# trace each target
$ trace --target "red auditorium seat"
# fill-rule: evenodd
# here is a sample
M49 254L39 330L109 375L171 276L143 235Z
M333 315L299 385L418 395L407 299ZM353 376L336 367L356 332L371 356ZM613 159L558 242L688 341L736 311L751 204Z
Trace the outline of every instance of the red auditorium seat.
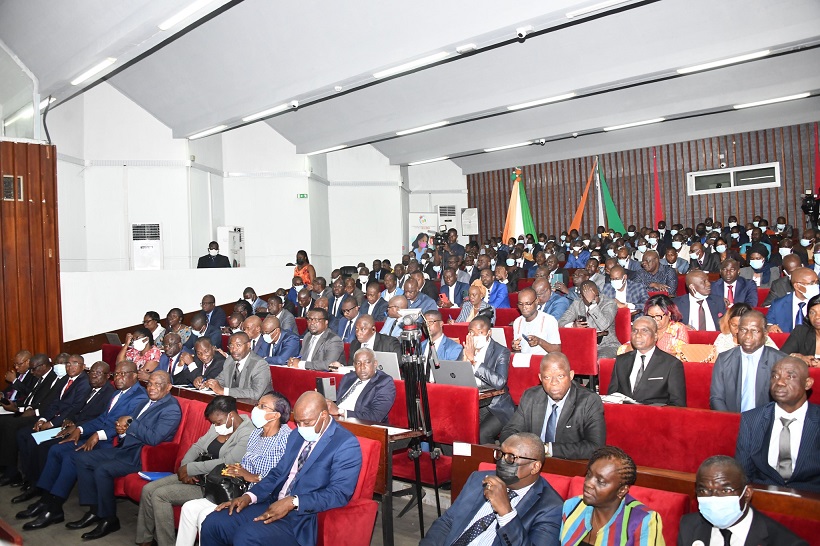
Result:
M520 316L521 316L517 308L512 307L510 308L502 308L496 309L495 322L496 327L507 326L511 325L514 320Z
M715 341L720 332L716 331L707 331L689 330L688 334L689 336L689 344L714 344Z
M686 274L678 274L678 281L676 294L677 296L684 295L687 293L686 281L685 280Z
M116 361L119 353L123 346L118 345L108 344L102 344L102 361L108 363L112 371L116 366Z
M615 322L616 337L617 337L621 344L625 344L631 340L631 311L627 308L619 308L616 313Z
M761 305L769 294L770 290L769 288L757 288L758 300L758 305Z
M786 333L771 333L767 335L780 349L784 345L790 334Z
M296 317L295 320L300 337L301 336L303 336L307 330L307 322L305 318L300 317Z
M559 333L561 340L562 351L567 357L570 363L572 369L576 374L587 375L594 377L598 377L597 348L597 338L595 330L591 328L559 328Z
M509 299L511 308L516 308L517 310L518 296L518 292L513 292L509 294Z
M524 288L531 287L531 286L535 279L533 278L521 278L523 279L519 279L519 281L518 285L519 291Z
M765 316L768 314L769 307L755 307L754 309L760 312Z
M539 384L538 375L540 368L540 363L544 355L531 355L529 362L529 367L524 368L513 367L513 361L516 355L512 355L508 371L507 387L514 404L518 405L521 396L526 389Z
M450 308L440 308L439 311L441 312L443 319L446 323L451 317L454 321L458 316L460 314L461 308L455 307Z

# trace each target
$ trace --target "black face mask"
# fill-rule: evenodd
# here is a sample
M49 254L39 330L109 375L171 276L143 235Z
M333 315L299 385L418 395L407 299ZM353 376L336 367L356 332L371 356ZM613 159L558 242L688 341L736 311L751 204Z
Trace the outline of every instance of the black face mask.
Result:
M297 258L297 264L299 265L303 265L305 262L304 258Z
M496 462L496 476L499 478L509 487L519 481L519 477L517 476L519 465L506 463L503 459Z

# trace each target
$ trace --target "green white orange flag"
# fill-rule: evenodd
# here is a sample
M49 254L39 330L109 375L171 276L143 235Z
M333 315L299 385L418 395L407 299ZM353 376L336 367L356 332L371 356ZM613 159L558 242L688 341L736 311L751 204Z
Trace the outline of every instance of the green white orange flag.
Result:
M511 175L511 180L513 184L502 240L506 243L509 238L516 238L520 235L530 234L537 237L522 177L522 173L520 168L515 168Z
M599 162L597 165L597 175L599 183L599 187L603 198L604 207L606 211L606 219L608 229L622 234L626 232L625 228L616 208Z

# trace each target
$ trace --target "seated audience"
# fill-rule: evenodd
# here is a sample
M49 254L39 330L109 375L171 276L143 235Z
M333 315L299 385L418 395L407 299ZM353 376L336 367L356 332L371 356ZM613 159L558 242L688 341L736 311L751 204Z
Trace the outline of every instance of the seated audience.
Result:
M282 297L275 295L268 298L267 305L268 313L279 320L280 325L282 329L287 330L298 336L299 334L294 315L288 310L284 308Z
M643 315L654 320L657 324L658 336L656 347L663 351L680 359L684 345L689 343L688 329L681 321L681 315L675 304L669 296L662 294L657 294L649 298L646 302L643 309ZM619 347L618 354L623 354L633 350L631 341Z
M379 283L376 281L369 281L366 287L365 294L365 299L360 310L362 314L366 314L373 317L374 321L384 321L387 313L387 302L381 297Z
M259 316L251 315L242 322L242 331L247 334L251 345L251 351L258 356L264 357L268 349L268 344L264 339L262 335L262 320Z
M298 335L288 330L282 328L278 318L272 314L269 314L262 323L262 332L264 340L267 344L267 349L265 353L260 356L270 365L286 365L289 359L299 355L300 347L300 340Z
M383 281L384 277L390 272L389 268L385 268L381 260L375 259L372 263L372 270L369 274L368 283L374 281L378 282Z
M413 272L413 278L417 281L419 293L427 295L432 300L436 302L438 298L438 290L434 282L430 282L424 271L418 270ZM432 274L436 272L431 270ZM436 278L431 276L428 278Z
M200 382L200 388L205 387L211 389L215 394L242 398L257 399L266 392L272 390L270 370L264 359L251 351L250 339L246 333L241 332L230 336L228 347L229 357L225 359L222 371L216 379L206 379Z
M809 300L820 293L820 288L818 284L818 276L813 270L806 268L796 268L791 275L791 281L793 292L776 300L772 303L766 318L769 325L769 332L781 332L790 333L796 326L806 322L806 306Z
M398 338L402 330L401 325L398 321L399 315L399 310L408 309L408 304L407 299L403 294L390 299L387 306L387 315L381 330L380 333Z
M673 269L676 274L684 274L688 273L690 265L688 260L685 260L679 256L678 250L671 246L665 249L665 257L661 261L661 265L667 266Z
M558 327L577 328L594 328L598 335L598 358L610 358L615 357L620 344L617 338L615 330L615 319L617 312L617 306L614 299L609 298L599 293L597 286L591 281L586 281L580 287L580 298L571 303L567 310L558 322Z
M311 296L311 291L307 289L303 289L298 292L296 310L295 316L306 318L308 313L314 306L314 300Z
M117 356L117 361L128 360L134 362L137 366L139 372L145 368L144 376L141 379L145 378L158 366L161 355L161 349L155 345L151 332L146 327L139 327L125 335L125 343Z
M245 319L254 315L253 308L247 301L243 300L239 300L234 303L233 309L233 313L241 315L242 318L240 322L244 322ZM224 326L223 331L224 333Z
M544 279L536 279L531 286L536 294L539 310L553 317L558 320L564 315L571 302L564 296L552 290L550 283Z
M207 315L203 312L198 312L191 318L191 335L187 341L183 344L183 348L186 352L193 353L195 344L197 340L203 337L207 338L215 347L221 347L222 341L222 335L221 330L213 331L212 329L207 337L205 333L208 329Z
M817 350L818 345L817 338L820 334L820 296L814 296L808 302L806 308L806 322L795 327L782 347L782 351L804 361L810 367L816 367L820 366L820 354Z
M359 349L364 348L380 352L394 352L401 361L401 347L397 338L389 335L382 334L376 331L374 319L368 315L360 315L355 324L355 337L351 343L349 350L350 355L346 364L351 367L354 365L354 355Z
M352 296L341 305L341 317L338 321L334 330L337 335L342 339L343 343L350 343L354 338L354 325L357 319L360 315L360 306Z
M585 247L582 241L576 240L570 244L570 252L567 256L566 265L567 268L584 268L590 256L590 252Z
M284 396L277 392L270 392L262 396L252 411L250 418L254 428L250 433L245 451L240 464L230 464L225 467L225 475L236 478L240 478L247 482L249 491L265 477L272 468L277 465L284 453L291 430L287 425L291 411L290 404ZM218 506L206 498L198 498L184 503L181 511L176 542L176 546L194 546L199 531L204 520Z
M142 489L137 520L136 544L150 546L154 540L160 546L172 546L175 542L175 532L173 506L181 506L187 501L202 498L203 492L200 483L209 472L219 466L239 463L244 455L253 426L249 417L239 415L236 406L236 399L229 396L215 396L204 409L204 416L212 424L204 435L194 442L183 457L176 473L149 483Z
M5 379L9 385L3 392L4 397L10 401L21 401L25 399L37 383L38 379L29 367L32 354L26 350L21 350L15 356L12 364L13 370L6 371Z
M163 337L165 334L166 330L160 323L160 315L155 311L148 311L145 315L143 321L143 326L151 332L155 345L161 349L163 346Z
M603 289L607 281L606 277L603 271L604 268L598 258L592 256L588 261L585 267L590 280L594 282L598 286L599 290Z
M655 405L686 406L686 389L683 366L680 360L656 347L658 335L656 321L648 317L640 317L633 322L631 332L631 341L634 351L621 355L616 358L611 380L608 389L608 394L620 393L629 397L642 404Z
M361 305L364 300L364 294L362 290L358 288L356 280L351 277L349 277L344 280L344 287L345 291L349 296L353 297L358 305Z
M769 288L772 282L780 276L780 269L769 261L769 251L763 246L758 244L751 247L751 249L746 255L749 266L740 269L740 277L750 280L756 287L763 288Z
M408 309L419 309L424 312L438 309L436 302L427 295L420 292L419 289L419 281L412 275L404 284L404 295L408 303Z
M226 325L222 329L222 334L230 336L232 334L242 331L242 324L248 315L239 312L235 312L227 317ZM244 309L244 304L239 307Z
M741 316L752 310L752 307L744 303L737 303L731 307L720 321L720 333L714 342L715 352L718 355L731 349L738 346L737 335ZM766 335L765 345L774 349L779 349L777 345Z
M637 271L634 277L634 281L644 287L646 291L664 292L668 295L673 296L676 294L678 280L676 271L671 268L662 266L660 260L659 254L654 250L647 250L644 254L641 261L641 269Z
M640 313L643 309L645 303L649 297L645 286L639 282L634 280L630 280L625 269L619 265L612 267L609 274L610 279L600 291L602 294L615 301L618 308L628 308L631 313Z
M487 292L484 300L495 309L510 308L509 293L505 285L496 280L493 270L488 267L480 272L480 280L482 285L486 288Z
M455 320L450 319L449 323L467 323L480 314L489 317L492 324L495 324L495 309L485 301L486 289L479 281L469 287L467 300L463 301L460 313Z
M751 500L754 492L743 469L734 458L724 455L716 455L705 460L699 467L696 475L695 490L698 501L698 512L686 514L681 518L678 536L678 545L698 544L723 546L728 543L741 545L750 544L765 546L808 546L808 543L795 535L784 526L751 507Z
M558 324L555 318L543 312L538 310L537 300L535 292L532 288L526 288L519 292L517 307L522 315L513 322L513 332L512 351L528 354L545 354L561 350L561 342L558 330Z
M439 293L445 295L446 299L439 297L439 306L444 308L461 307L463 302L467 295L468 285L465 283L457 281L456 270L448 267L443 273L442 277L443 281Z
M589 280L589 274L586 269L577 269L572 272L572 288L568 288L564 282L556 282L553 287L554 290L559 293L564 295L570 302L572 302L580 298L580 287L585 281Z
M783 276L772 281L769 292L761 305L768 308L775 300L784 296L792 292L791 279L791 275L794 270L802 266L801 257L795 254L790 254L782 258L782 266Z
M385 289L381 292L381 296L387 303L394 297L404 294L404 290L398 286L398 273L389 273L384 276L384 282ZM396 266L398 268L400 264Z
M213 343L216 336L220 335L222 327L226 325L226 313L222 308L215 305L215 300L214 296L210 294L206 294L201 301L201 311L205 314L207 321L207 326L203 335L211 338Z
M637 470L634 461L622 450L613 446L604 446L595 451L589 460L585 478L583 495L571 498L564 502L560 535L561 546L575 546L581 544L634 546L641 545L664 545L661 516L630 495L629 490L636 480Z
M391 376L377 369L377 363L376 356L370 348L359 348L353 356L354 371L347 373L339 382L336 400L327 400L328 410L332 416L336 417L361 419L367 421L387 423L387 416L395 400L396 394L395 382Z
M540 364L539 380L541 384L527 389L523 394L515 414L502 430L500 437L502 442L514 434L521 432L529 432L538 435L544 444L547 456L565 459L588 459L596 449L606 445L606 429L603 406L600 398L595 392L585 388L573 381L574 374L564 353L557 352L544 356Z
M480 432L480 444L493 443L500 432L513 415L515 408L506 386L511 351L491 338L491 321L483 316L478 316L470 322L462 359L472 364L477 386L480 390L490 389L501 390L501 394L480 401L479 406Z
M537 435L525 433L511 435L494 452L496 471L476 471L471 474L457 499L445 513L435 521L421 541L419 546L442 546L475 544L536 545L549 545L558 544L561 498L540 474L544 461L543 445Z
M428 341L432 341L433 347L439 360L461 360L464 346L443 335L442 329L443 323L443 317L439 311L429 311L423 314L427 324L429 338L422 341L421 352L422 356L427 354Z
M820 407L807 401L807 392L812 388L814 381L809 377L807 364L799 359L787 356L775 364L771 371L771 396L773 402L741 414L735 457L743 468L750 481L761 484L787 487L820 493L820 463L817 456L820 450Z
M301 356L289 358L287 365L294 368L328 371L330 363L341 361L344 353L344 345L340 337L328 327L328 313L324 308L311 309L307 316L308 330L303 340ZM269 376L269 370L265 369Z
M686 275L687 294L674 298L674 302L682 315L682 321L694 330L709 331L717 331L719 326L719 319L725 312L726 308L722 295L713 293L707 275L704 271L695 268Z
M508 268L505 264L500 263L496 265L494 272L495 280L503 285L507 288L508 294L518 291L518 278L516 277L512 279L509 277Z
M720 269L720 278L712 284L712 291L718 295L723 297L726 309L730 308L737 303L744 303L752 307L756 307L758 303L757 287L754 282L739 276L740 267L739 262L732 258L728 258L721 262Z
M719 271L719 260L717 255L712 253L705 247L703 243L698 241L690 244L690 272L697 270L706 273L714 273Z
M176 367L173 368L172 374L175 384L182 385L192 385L197 388L201 388L204 381L218 378L224 368L225 357L221 351L217 351L208 338L201 338L194 345L194 357L189 353L182 353Z
M713 369L710 391L710 407L715 410L737 412L744 412L754 408L763 406L769 403L769 379L773 365L787 355L776 348L765 346L767 335L764 316L759 311L751 310L740 316L737 334L738 346L719 355Z
M336 319L340 319L342 316L342 311L341 306L344 301L353 298L345 292L343 281L339 278L331 284L332 295L328 297L328 311L331 316Z
M243 291L243 300L252 306L252 311L254 314L258 312L267 312L267 306L265 301L258 297L255 291L252 287L246 287Z
M177 334L169 331L164 337L165 345L158 364L156 370L164 371L171 373L178 363L181 356L183 347L180 336Z

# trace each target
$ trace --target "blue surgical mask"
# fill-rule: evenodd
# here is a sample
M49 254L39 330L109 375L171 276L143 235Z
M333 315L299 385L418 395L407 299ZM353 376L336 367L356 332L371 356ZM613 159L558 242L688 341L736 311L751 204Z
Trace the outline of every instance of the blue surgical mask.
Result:
M727 529L738 521L743 515L744 511L741 507L740 500L747 487L745 487L739 496L727 496L697 497L700 512L702 516L714 526L720 529Z
M672 247L679 251L682 246L682 242L680 241L672 241Z
M757 270L761 269L764 265L764 260L760 259L751 259L753 260L749 260L749 263L752 268Z
M511 258L507 258L506 261L506 265L509 267L511 267L515 265L515 259Z
M717 245L715 248L715 250L719 253L721 253L726 252L727 248L726 245Z
M638 251L642 253L646 252L647 248L647 246L645 245L638 245Z
M53 370L57 376L59 378L60 378L64 377L67 373L65 364L54 364L53 366Z

